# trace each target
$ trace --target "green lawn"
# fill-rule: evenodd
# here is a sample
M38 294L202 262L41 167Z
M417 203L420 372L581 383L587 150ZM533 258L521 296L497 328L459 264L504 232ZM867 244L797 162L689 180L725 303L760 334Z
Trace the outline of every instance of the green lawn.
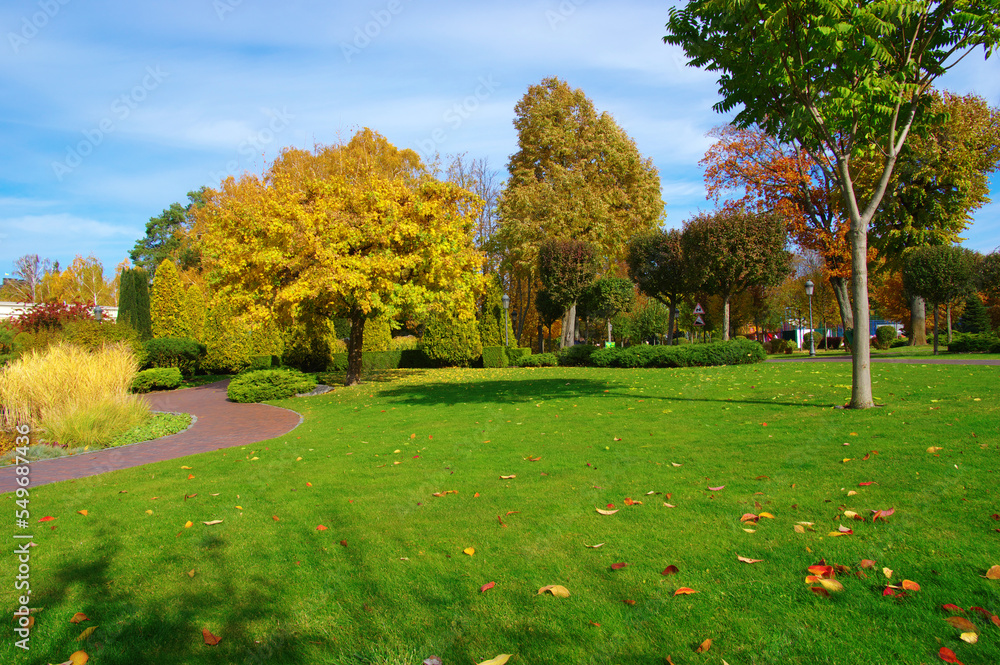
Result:
M663 664L669 654L674 663L842 665L939 662L938 648L952 648L965 665L1000 663L1000 628L972 611L965 615L981 632L977 645L962 643L941 605L978 606L1000 613L1000 582L982 577L1000 558L1000 475L1000 367L874 365L875 394L884 407L861 412L836 408L849 399L850 367L845 364L766 363L754 366L669 370L543 369L400 371L387 380L277 404L303 412L306 421L290 435L267 442L31 490L30 510L37 547L31 550L32 607L39 607L28 659L6 638L0 647L0 662L59 663L82 647L95 665L198 663L418 663L435 653L448 665L471 665L507 652L515 663ZM842 566L843 592L820 598L803 580L819 560ZM890 584L912 579L922 587L903 598L884 597L884 567L894 570ZM536 593L550 583L568 588L569 599ZM886 521L871 522L872 509L896 509ZM222 638L217 647L203 644L202 628ZM741 524L742 514L763 512L775 516ZM853 536L830 537L842 525L853 528ZM83 643L76 636L93 624L98 629ZM8 582L3 606L17 608ZM697 655L694 648L710 637L710 651ZM867 517L863 522L842 517L845 509ZM77 611L92 621L69 623ZM13 516L14 496L2 497ZM698 593L674 596L682 586ZM877 565L862 572L863 558Z

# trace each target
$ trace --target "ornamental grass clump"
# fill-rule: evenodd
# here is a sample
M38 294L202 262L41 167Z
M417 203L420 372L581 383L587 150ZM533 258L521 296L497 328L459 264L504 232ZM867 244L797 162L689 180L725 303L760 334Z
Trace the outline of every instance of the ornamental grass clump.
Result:
M143 422L149 415L149 405L142 397L132 394L130 388L138 370L138 363L130 348L123 344L108 345L92 352L70 343L58 343L42 351L32 351L0 370L0 401L2 405L2 427L7 431L20 424L30 424L45 441L74 446L102 446L123 432Z

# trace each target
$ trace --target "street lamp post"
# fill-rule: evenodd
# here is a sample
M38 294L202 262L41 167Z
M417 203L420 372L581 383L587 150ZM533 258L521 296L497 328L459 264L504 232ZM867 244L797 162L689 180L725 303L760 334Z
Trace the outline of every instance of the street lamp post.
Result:
M805 281L805 290L809 300L809 306L810 350L809 354L811 358L816 356L815 345L815 337L813 329L812 297L814 290L814 283L810 280Z
M103 309L100 305L96 305L93 309L93 319L100 323L103 319Z
M509 347L508 319L508 312L510 304L510 299L505 293L502 297L502 303L504 310L504 324L505 342L505 346Z

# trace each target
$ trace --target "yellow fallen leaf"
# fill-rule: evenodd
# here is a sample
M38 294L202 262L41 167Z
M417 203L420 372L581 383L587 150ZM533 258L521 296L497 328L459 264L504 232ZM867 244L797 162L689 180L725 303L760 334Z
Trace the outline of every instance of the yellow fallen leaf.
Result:
M942 448L944 447L933 446L932 447L928 447L926 451L928 453L936 453L944 449Z
M195 569L193 569L187 572L187 573L190 578L193 578L195 575Z
M512 654L500 654L495 657L489 660L481 662L477 665L505 665L512 656Z
M187 521L184 526L184 528L189 528L194 525L192 521Z
M297 457L295 461L301 461L303 459L300 455L300 457Z
M258 461L260 458L256 456L255 456L251 458L250 461Z
M843 458L842 463L846 463L853 460L851 459L853 458Z
M149 509L148 509L144 512L148 515L152 515L153 514L153 510Z
M84 516L88 516L88 510L84 509L84 510L77 511L78 513Z
M960 634L960 639L970 644L976 644L978 641L978 634L974 632L965 632Z
M849 535L844 533L835 531L832 531L828 533L828 537L839 537L847 535Z
M853 496L857 494L857 491L853 490L851 490L847 492L847 496Z
M393 451L394 454L398 454L402 452L401 451L400 449L397 449Z
M843 591L844 587L839 581L832 579L822 578L818 580L821 585L828 591L833 592L838 592Z
M772 513L766 512L762 512L757 516L763 518L775 519L775 518Z
M605 510L597 508L595 508L596 512L603 515L612 515L618 512L618 509L612 510Z
M744 528L743 530L748 533L755 533L756 530L754 529Z
M1000 565L994 565L986 572L985 579L996 580L1000 579Z
M188 470L190 470L194 467L186 466L182 466L181 469Z
M467 555L471 556L475 554L475 549L471 547L467 548L462 551Z
M566 587L559 585L546 585L539 589L536 595L540 595L547 592L554 596L565 598L569 598L570 593Z
M80 642L85 640L91 635L95 632L98 626L92 626L85 629L76 639L76 641Z
M82 650L72 653L68 662L71 665L83 665L89 661L89 657L87 653Z
M845 517L849 519L854 519L858 517L859 516L856 512L847 510L849 511L844 511L844 517Z
M891 579L893 572L893 570L886 567L883 567L882 571L885 576L887 579Z
M512 474L510 475L501 475L500 478L503 479L512 479L516 478L516 474Z
M793 528L796 533L804 534L805 532L805 528L801 525L797 524L793 526Z
M237 505L237 506L234 507L239 510L243 510L242 506Z

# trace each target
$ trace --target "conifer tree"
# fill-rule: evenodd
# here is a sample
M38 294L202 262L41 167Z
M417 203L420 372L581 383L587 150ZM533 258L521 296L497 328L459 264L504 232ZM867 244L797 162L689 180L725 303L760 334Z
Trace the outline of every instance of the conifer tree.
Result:
M176 266L171 260L165 259L157 268L153 283L151 298L152 337L156 338L171 337L190 337L190 332L185 315L185 295Z

